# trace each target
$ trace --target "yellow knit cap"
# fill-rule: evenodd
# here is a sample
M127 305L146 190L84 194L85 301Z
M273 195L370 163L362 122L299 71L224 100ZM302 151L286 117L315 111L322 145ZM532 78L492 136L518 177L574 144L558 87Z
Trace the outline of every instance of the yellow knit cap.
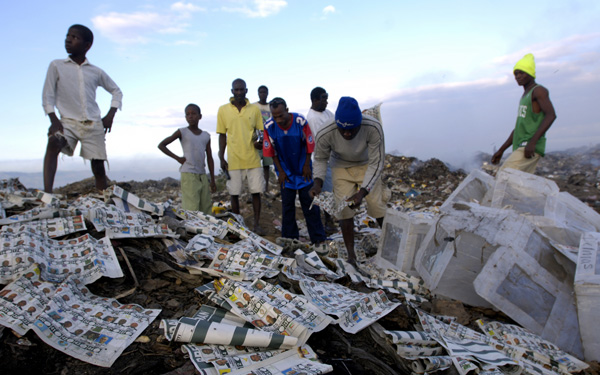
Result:
M525 55L522 59L517 62L513 69L513 74L515 70L520 70L528 74L534 78L536 77L535 72L535 65L534 56L530 53Z

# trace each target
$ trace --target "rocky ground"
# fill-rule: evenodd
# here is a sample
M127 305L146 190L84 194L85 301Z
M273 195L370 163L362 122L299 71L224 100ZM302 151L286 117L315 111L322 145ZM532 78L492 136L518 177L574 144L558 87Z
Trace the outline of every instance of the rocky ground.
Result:
M158 325L160 319L192 315L200 305L207 302L203 297L194 292L194 288L209 281L199 276L193 276L177 266L159 239L120 239L113 242L113 246L123 249L132 267L135 277L129 272L123 257L118 255L126 276L119 279L103 278L88 286L97 295L112 297L135 287L135 292L119 300L123 303L136 303L148 308L161 308L162 312L154 323L143 333L148 342L134 342L110 368L102 368L77 360L58 351L45 344L31 331L20 339L7 329L0 333L0 368L2 374L191 374L196 371L180 349L181 344L166 342ZM387 155L383 181L392 191L391 204L402 210L419 210L441 205L467 174L462 171L452 171L441 161L434 159L423 162L411 157ZM318 353L322 361L334 366L334 374L385 374L408 373L406 365L394 355L394 349L372 334L372 329L366 329L355 335L346 333L333 324L324 330L311 336L308 342ZM556 181L561 189L568 192L600 211L599 184L600 147L575 152L551 154L544 158L538 169L538 174ZM466 306L460 302L435 299L421 307L434 313L456 316L459 323L474 327L473 322L481 317L510 322L509 318L496 311ZM124 189L151 201L162 202L168 199L178 200L179 181L168 178L160 181L128 182L116 182ZM260 225L267 231L266 237L273 242L280 234L273 222L281 217L280 203L273 175L270 187L271 198L263 199L262 212ZM400 307L378 322L387 329L411 330L415 318L409 309ZM55 190L69 199L94 191L93 180L88 179ZM242 213L248 227L252 228L252 208L244 196L241 202ZM224 188L224 179L219 177L219 191L212 199L227 202L228 198ZM280 277L269 281L282 283L293 291L300 292L298 286L286 279ZM346 277L338 282L361 291L367 290L364 286L351 284ZM587 374L598 374L600 369L596 362ZM491 156L482 154L480 158L482 165ZM483 167L491 172L489 166Z

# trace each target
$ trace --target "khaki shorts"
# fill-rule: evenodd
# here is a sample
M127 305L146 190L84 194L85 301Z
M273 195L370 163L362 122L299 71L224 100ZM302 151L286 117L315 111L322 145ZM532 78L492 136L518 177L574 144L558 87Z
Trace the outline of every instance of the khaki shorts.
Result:
M185 172L181 174L182 207L182 208L191 211L201 211L206 214L212 214L212 204L210 186L208 176L205 174L187 173Z
M63 118L61 122L63 126L63 135L68 144L60 151L69 156L73 156L77 143L81 142L80 156L85 159L92 160L107 160L107 156L105 142L105 135L102 121L96 121L82 122L67 118Z
M505 161L502 165L499 170L506 168L510 168L533 174L535 172L537 164L541 157L539 154L535 153L533 157L528 159L524 157L524 153L525 147L519 147L511 153L511 154Z
M244 180L247 180L248 189L251 194L263 193L265 189L265 184L263 168L259 167L260 168L247 169L229 170L230 178L226 184L229 194L233 196L238 196L242 194L243 190L243 184Z
M368 165L345 168L332 168L333 190L337 204L358 192L362 184ZM384 218L387 208L386 203L390 196L389 191L384 191L380 178L375 184L370 192L364 199L367 203L367 211L368 215L374 218ZM354 218L355 211L347 207L342 210L338 218L339 220Z

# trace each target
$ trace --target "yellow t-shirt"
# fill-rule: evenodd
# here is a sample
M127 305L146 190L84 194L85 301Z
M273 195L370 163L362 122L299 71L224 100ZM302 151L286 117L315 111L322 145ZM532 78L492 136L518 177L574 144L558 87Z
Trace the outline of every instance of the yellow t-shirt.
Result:
M218 111L217 118L217 134L227 134L227 161L230 170L259 168L261 165L260 157L256 148L254 148L253 141L255 130L263 130L263 121L260 109L257 106L253 105L246 99L246 104L240 111L232 104L233 96L229 103L221 106Z

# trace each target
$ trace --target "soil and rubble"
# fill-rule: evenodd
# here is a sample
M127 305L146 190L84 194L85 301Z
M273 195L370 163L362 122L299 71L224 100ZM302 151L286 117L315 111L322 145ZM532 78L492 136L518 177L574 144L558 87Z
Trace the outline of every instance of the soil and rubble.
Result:
M124 238L111 240L114 247L124 250L116 253L125 276L118 278L102 278L86 286L96 295L110 297L126 295L118 300L124 304L137 304L149 309L163 309L158 317L134 343L130 345L110 368L102 368L78 360L56 350L46 344L31 331L20 338L8 329L0 330L0 367L2 374L196 374L195 368L181 350L181 344L167 341L159 327L160 319L175 319L193 315L200 305L210 304L208 298L195 292L194 288L213 280L207 276L193 275L180 267L169 254L163 241L157 238ZM391 374L412 372L407 361L402 361L388 343L382 341L375 331L383 326L387 330L411 331L418 320L413 310L403 304L370 327L355 334L347 333L334 324L312 335L308 342L322 362L334 366L333 374ZM454 171L437 159L422 161L412 157L387 155L382 181L391 191L390 206L401 211L437 210L466 176L463 170ZM600 213L600 146L576 153L549 153L540 163L537 174L555 181L562 191L567 191ZM458 301L432 297L430 301L421 304L421 309L432 314L455 317L458 323L477 330L476 321L481 318L515 324L512 320L501 312L492 309L468 306ZM125 190L151 202L179 201L180 183L171 177L158 181L143 181L113 182ZM265 238L275 243L281 233L276 229L281 216L281 206L278 192L274 187L277 179L272 174L269 198L263 197L260 226L267 231ZM70 202L81 195L94 194L94 182L91 178L54 190ZM297 283L280 275L265 281L275 284L280 284L294 293L302 293ZM241 213L248 227L252 229L252 208L244 195L241 200ZM218 191L213 197L213 201L228 204L224 178L220 176L217 183ZM346 276L335 282L361 292L373 292L363 284L355 284ZM600 367L597 362L591 362L586 374L600 374ZM483 169L491 173L494 168L484 163L491 156L481 154ZM181 238L188 241L193 235L180 231ZM90 225L88 232L93 236L98 235ZM34 206L26 205L18 209L24 211ZM453 367L440 373L454 373ZM20 212L7 210L7 215ZM228 236L225 241L236 241Z

